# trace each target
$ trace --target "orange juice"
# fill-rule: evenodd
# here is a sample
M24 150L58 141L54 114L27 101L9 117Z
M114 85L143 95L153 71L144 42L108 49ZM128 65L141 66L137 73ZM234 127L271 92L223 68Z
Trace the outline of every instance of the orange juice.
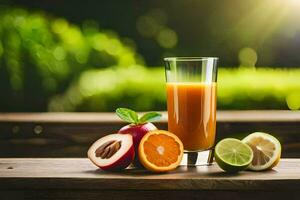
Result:
M167 83L167 97L168 119L168 130L178 136L182 140L185 151L197 151L206 150L212 147L215 141L216 123L216 83L199 83L189 82L187 83Z

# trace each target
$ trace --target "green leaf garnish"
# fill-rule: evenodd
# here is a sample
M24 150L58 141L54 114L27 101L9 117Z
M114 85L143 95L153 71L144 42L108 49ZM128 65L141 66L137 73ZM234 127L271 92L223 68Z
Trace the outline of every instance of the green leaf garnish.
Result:
M117 109L116 110L116 114L122 119L127 122L137 124L138 122L138 116L136 112L130 109L124 108L119 108Z
M130 109L126 108L119 108L117 109L116 110L116 114L123 120L130 123L135 124L144 124L144 123L157 121L163 116L159 113L155 112L151 112L145 113L140 119L138 116L136 112Z
M155 112L149 112L145 114L139 119L139 123L152 122L157 121L163 116L159 113Z

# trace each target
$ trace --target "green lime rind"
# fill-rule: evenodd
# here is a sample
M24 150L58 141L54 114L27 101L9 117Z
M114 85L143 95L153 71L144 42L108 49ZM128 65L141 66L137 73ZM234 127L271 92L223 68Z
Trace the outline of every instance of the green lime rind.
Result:
M248 145L237 139L231 138L227 138L222 140L216 145L215 150L215 154L214 152L215 159L220 168L227 172L234 173L244 170L249 166L253 159L253 152L251 148Z

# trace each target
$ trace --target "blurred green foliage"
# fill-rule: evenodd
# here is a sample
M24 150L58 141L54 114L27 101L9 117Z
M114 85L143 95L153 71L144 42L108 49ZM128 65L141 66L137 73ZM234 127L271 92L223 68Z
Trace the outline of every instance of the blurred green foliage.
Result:
M23 9L1 8L0 14L0 90L2 95L0 107L2 111L41 111L47 109L48 101L54 94L61 93L68 89L83 71L93 69L106 68L112 66L120 67L120 68L138 64L143 64L143 59L135 51L133 43L129 39L122 41L115 32L100 30L94 22L88 21L79 27L69 23L65 20L60 18L54 18L43 13L35 12L36 13L28 12Z
M52 98L49 105L49 111L113 111L119 107L129 107L138 110L164 110L165 108L164 72L161 68L155 69L148 69L142 66L135 65L127 68L113 67L101 70L88 70L82 73L77 81L62 95L58 95Z
M164 71L163 67L151 69L147 69L141 66L134 66L126 69L122 68L113 68L102 70L92 70L84 72L79 79L65 94L54 97L50 103L49 108L50 111L112 111L118 107L130 107L137 110L166 110L166 105ZM300 109L300 69L287 70L281 69L259 68L260 69L250 68L238 68L232 69L220 68L218 74L218 109L289 109L296 110Z
M86 21L81 27L71 24L64 19L52 17L40 12L30 13L23 9L0 9L0 111L112 111L118 107L129 107L139 111L148 110L165 110L165 88L163 67L146 68L142 57L136 52L134 43L129 39L120 38L116 33L100 29L94 21ZM300 69L291 70L262 68L253 68L241 67L239 68L220 68L218 78L218 109L291 109L296 110L300 108ZM246 49L241 58L248 54L252 55L252 60L244 60L246 64L252 62L257 56L250 50ZM172 43L165 43L166 47Z
M295 110L300 109L300 83L299 79L300 73L300 69L274 69L264 67L266 68L241 68L226 70L228 69L220 69L218 74L219 78L218 83L218 104L220 109L290 109Z

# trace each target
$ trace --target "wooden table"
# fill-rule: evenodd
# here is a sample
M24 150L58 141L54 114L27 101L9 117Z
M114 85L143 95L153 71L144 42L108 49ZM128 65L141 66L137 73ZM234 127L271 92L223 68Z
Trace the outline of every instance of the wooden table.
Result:
M261 172L251 172L247 171L236 174L227 174L221 171L216 164L192 168L181 167L172 172L163 174L154 174L141 170L129 169L118 173L105 172L98 169L87 159L83 158L22 158L18 159L14 158L4 158L0 160L0 199L68 199L82 199L86 200L93 199L107 199L111 200L118 199L164 199L168 200L175 199L252 199L300 199L300 159L282 159L279 165L271 171Z
M86 157L86 153L89 147L94 141L107 134L114 133L126 124L119 119L115 113L0 113L0 157L37 157L63 157ZM282 153L282 157L289 157L300 158L300 111L264 110L254 110L250 111L217 111L217 140L228 137L242 138L255 131L260 131L270 133L279 139L284 147ZM163 118L154 124L161 129L167 129L167 112L162 112Z

